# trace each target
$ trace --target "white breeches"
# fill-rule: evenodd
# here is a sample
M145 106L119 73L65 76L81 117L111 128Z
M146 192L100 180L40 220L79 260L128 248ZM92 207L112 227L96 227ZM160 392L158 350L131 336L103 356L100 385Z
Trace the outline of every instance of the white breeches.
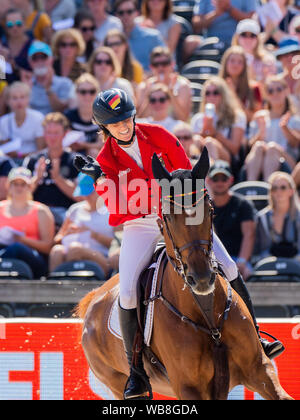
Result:
M157 217L148 216L124 223L124 228L119 261L120 289L120 304L123 309L132 309L137 307L137 282L140 274L150 261L158 242L162 237L156 221ZM222 265L225 274L229 281L233 280L237 277L238 273L236 265L227 252L217 235L213 232L213 251L217 259Z

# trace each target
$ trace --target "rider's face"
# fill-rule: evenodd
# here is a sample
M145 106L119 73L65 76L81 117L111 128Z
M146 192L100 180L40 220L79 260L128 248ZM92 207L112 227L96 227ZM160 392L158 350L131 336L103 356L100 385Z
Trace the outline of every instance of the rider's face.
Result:
M131 140L133 134L134 128L133 117L124 120L113 124L108 124L105 126L112 136L118 139L126 142Z

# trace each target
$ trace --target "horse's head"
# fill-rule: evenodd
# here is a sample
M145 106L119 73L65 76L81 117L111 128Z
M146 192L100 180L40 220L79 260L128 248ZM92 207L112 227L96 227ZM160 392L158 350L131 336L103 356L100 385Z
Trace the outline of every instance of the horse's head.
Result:
M192 170L184 170L180 169L169 173L160 161L155 153L152 160L152 168L154 176L161 186L162 196L163 231L168 249L172 248L168 256L177 272L178 271L195 294L206 294L211 293L214 289L215 271L213 267L211 256L212 234L212 206L205 187L205 178L209 169L209 159L207 149L204 148L198 161ZM175 258L171 255L173 251Z

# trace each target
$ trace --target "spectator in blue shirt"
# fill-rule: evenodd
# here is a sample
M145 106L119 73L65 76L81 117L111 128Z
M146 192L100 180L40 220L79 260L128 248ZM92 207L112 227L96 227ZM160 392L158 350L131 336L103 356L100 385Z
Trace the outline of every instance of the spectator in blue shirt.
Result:
M195 34L199 34L208 37L216 36L224 43L225 48L229 47L236 29L237 23L241 20L251 18L256 11L258 5L256 0L196 0L193 12L192 24ZM201 45L202 38L198 36L192 35L186 40L185 47L185 53L187 57L191 55L193 50L199 45Z
M135 19L138 15L138 8L135 0L117 0L115 3L115 13L120 19L123 25L123 29L128 38L130 48L136 58L141 64L146 72L149 72L150 56L152 50L157 46L161 46L165 45L162 37L160 33L157 29L142 27L135 23Z

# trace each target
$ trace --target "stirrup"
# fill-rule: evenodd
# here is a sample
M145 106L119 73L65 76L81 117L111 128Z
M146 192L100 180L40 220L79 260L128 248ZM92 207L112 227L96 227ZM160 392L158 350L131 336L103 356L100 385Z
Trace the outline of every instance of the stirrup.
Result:
M260 341L262 345L266 355L271 359L272 359L280 355L285 349L285 348L282 343L273 336L270 334L263 331L260 331L260 333L264 334L270 337L275 341L271 342L270 342L266 339L260 338Z
M152 400L153 398L152 388L147 375L144 369L138 369L134 367L131 367L130 374L125 385L125 388L123 396L124 400L128 399L133 400ZM134 388L130 390L130 383Z

